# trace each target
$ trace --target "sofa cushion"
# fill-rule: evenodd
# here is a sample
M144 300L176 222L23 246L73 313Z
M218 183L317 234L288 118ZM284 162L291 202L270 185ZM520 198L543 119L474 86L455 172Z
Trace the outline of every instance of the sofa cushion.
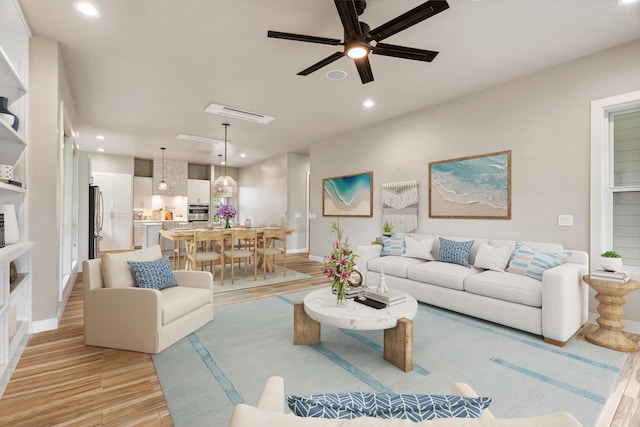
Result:
M464 267L458 264L444 263L436 261L432 261L409 267L407 271L407 278L416 281L458 290L464 290L464 280L469 276L480 273L482 271L473 267Z
M195 288L184 286L178 286L161 290L162 296L162 323L165 325L183 316L192 312L202 306L209 304L210 300L210 289L200 288Z
M510 259L512 250L511 246L506 246L497 248L487 244L480 245L480 247L476 255L474 266L478 268L486 269L501 272L506 268Z
M470 293L530 306L533 307L542 307L542 283L530 277L503 272L491 271L485 271L468 277L464 281L464 290Z
M109 254L108 253L101 256L102 262L102 272L104 283L106 288L126 287L135 287L136 283L127 261L150 261L162 258L162 252L159 245L155 245L148 248L135 251Z
M380 257L369 260L368 265L368 270L380 273L384 268L384 274L386 275L404 278L407 278L407 269L416 265L424 264L425 260L407 257L396 257L390 256L388 257Z
M405 249L405 243L403 237L396 237L382 236L383 248L380 256L400 256L404 253Z
M421 240L417 240L412 237L408 235L404 235L405 247L405 253L401 256L409 257L426 260L433 260L432 250L434 238L429 238Z
M528 276L536 280L542 281L542 276L545 271L556 266L563 264L570 256L571 252L537 252L527 246L521 242L517 242L515 251L509 263L507 272Z
M469 254L474 242L473 240L461 242L458 242L439 237L440 247L437 255L435 258L436 261L458 264L469 268Z
M306 396L286 396L288 405L295 415L306 417L350 419L365 416L375 417L384 419L393 418L420 421L441 418L478 418L481 412L490 405L491 399L487 397L466 397L451 395L399 394L360 392L344 393L317 394Z
M475 258L480 246L483 244L488 244L489 240L485 238L470 237L450 236L446 236L444 235L439 237L458 242L469 241L473 240L474 242L471 248L469 256L469 264L472 265L475 263ZM435 238L432 253L435 259L436 258L440 248L440 242L439 238Z
M144 288L148 288L160 290L171 287L178 286L177 281L173 273L168 257L163 257L153 261L127 261L133 274L137 287Z

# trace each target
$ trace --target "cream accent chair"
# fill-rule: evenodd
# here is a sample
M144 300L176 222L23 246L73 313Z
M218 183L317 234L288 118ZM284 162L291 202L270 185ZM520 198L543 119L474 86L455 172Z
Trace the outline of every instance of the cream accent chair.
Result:
M163 257L159 244L149 248L136 251L113 254L104 254L100 259L83 260L85 345L89 345L155 354L160 352L205 324L213 320L213 279L211 273L204 271L173 271L179 286L159 290L136 287L134 278L126 261L151 261Z
M360 417L349 420L299 417L290 413L284 414L285 401L284 384L282 377L274 377L268 379L257 407L244 404L239 404L235 407L230 420L229 427L335 427L472 427L583 427L571 414L564 412L560 412L528 418L495 418L488 409L484 410L478 419L448 418L417 422L401 419L384 419L368 417ZM465 383L455 383L452 387L452 394L470 397L477 397L475 391Z
M286 229L282 228L273 229L271 228L265 228L260 243L257 249L257 253L258 257L262 257L263 275L264 279L266 279L267 270L275 271L275 255L283 255L284 275L286 278ZM277 241L282 242L282 248L276 246ZM269 261L269 257L273 257L271 261Z

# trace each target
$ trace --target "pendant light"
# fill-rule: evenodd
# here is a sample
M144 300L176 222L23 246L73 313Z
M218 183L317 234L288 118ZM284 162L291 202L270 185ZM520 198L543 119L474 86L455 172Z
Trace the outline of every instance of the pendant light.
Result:
M166 191L168 188L168 184L165 182L164 177L164 153L166 149L165 147L161 147L162 153L162 179L160 183L158 185L158 189L162 191Z
M218 177L214 182L214 188L217 193L221 193L226 194L221 197L231 197L236 199L238 195L238 187L236 182L234 179L227 175L227 134L229 123L222 123L225 128L224 143L224 170L223 175ZM228 196L229 190L230 190L232 195Z

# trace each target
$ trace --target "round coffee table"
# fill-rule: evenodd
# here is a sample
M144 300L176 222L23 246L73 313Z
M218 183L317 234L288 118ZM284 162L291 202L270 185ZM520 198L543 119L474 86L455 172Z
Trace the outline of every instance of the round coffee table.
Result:
M331 292L331 288L324 288L306 295L303 301L296 301L294 305L294 344L298 345L307 344L320 344L320 325L325 324L344 329L359 330L384 330L384 359L406 372L413 369L413 319L417 313L417 301L408 294L404 302L381 309L372 308L348 299L346 307L336 307L336 296Z

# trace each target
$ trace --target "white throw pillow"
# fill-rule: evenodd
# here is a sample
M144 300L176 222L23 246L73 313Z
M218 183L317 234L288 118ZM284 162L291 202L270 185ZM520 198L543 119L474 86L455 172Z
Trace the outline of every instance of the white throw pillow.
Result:
M503 273L508 264L512 250L512 248L508 246L497 248L487 244L482 244L477 253L474 265L476 267L501 272Z
M432 250L434 239L429 238L422 240L417 240L405 235L404 237L405 241L405 253L401 256L429 260L433 260Z

